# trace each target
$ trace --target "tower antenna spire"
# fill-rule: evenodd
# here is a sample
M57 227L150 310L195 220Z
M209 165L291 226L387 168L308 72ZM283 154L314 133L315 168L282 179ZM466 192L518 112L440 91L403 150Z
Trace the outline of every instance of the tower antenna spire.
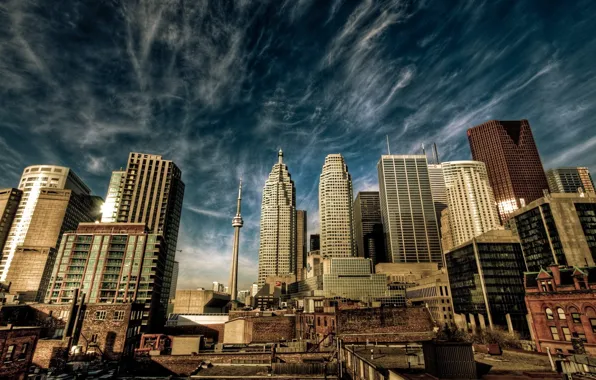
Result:
M232 222L232 226L234 227L234 236L233 249L232 266L230 276L230 292L232 308L235 309L237 305L237 296L238 292L237 288L238 272L239 241L240 235L240 230L243 226L243 220L241 214L242 185L242 179L240 179L239 187L238 191L237 208L237 212Z
M388 155L391 155L390 148L389 140L388 135L386 135L387 149Z

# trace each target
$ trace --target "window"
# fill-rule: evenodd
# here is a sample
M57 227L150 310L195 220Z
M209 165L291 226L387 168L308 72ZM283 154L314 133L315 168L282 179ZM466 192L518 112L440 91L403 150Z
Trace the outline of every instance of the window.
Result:
M579 338L584 342L588 342L587 341L585 333L578 333L577 336Z
M9 347L8 345L7 352L5 358L5 362L9 362L13 360L14 351L15 347L15 345L10 345Z
M557 308L558 319L559 318L561 320L566 320L566 316L564 310L561 308Z
M550 327L550 328L553 340L559 340L559 334L556 327L554 326Z
M575 312L571 314L573 322L573 323L580 324L581 322L581 315L579 313Z
M547 320L553 320L554 318L552 309L548 308L545 311Z
M113 319L117 321L121 321L124 320L125 311L121 310L117 310L119 311L115 311L114 314Z
M107 311L103 310L101 311L96 311L95 314L95 320L105 320L107 315Z
M590 319L590 323L592 328L592 332L595 333L596 333L596 319L592 319L594 318Z
M29 347L29 343L23 343L22 347L21 348L21 352L19 355L19 360L24 360L26 357L27 352Z
M571 337L570 329L567 327L562 327L563 334L566 341L571 341Z

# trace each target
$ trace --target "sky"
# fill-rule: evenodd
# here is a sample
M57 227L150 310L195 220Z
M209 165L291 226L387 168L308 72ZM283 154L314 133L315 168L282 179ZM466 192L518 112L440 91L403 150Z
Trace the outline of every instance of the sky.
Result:
M276 0L270 1L130 0L1 0L0 6L0 187L16 187L24 167L38 163L70 166L97 194L105 197L111 171L126 165L129 151L159 154L180 166L186 187L177 256L180 266L178 289L209 288L213 281L228 282L231 259L237 180L244 178L243 216L245 223L241 232L239 289L247 289L257 276L261 192L281 147L296 187L298 209L308 210L308 234L318 231L318 179L326 154L342 153L353 177L354 192L378 189L376 163L386 151L386 135L394 154L419 153L421 144L437 143L441 160L471 159L465 130L490 119L529 119L545 167L586 166L596 171L596 1L534 1Z

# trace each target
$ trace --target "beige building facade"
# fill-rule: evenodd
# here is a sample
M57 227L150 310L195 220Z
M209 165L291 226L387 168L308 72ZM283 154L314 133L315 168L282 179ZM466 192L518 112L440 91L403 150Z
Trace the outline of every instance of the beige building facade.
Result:
M326 257L348 257L355 256L356 250L353 221L353 195L352 180L345 161L341 154L330 154L325 159L319 183L319 202L320 234L320 253Z
M5 243L13 221L17 211L22 194L21 190L13 188L9 188L5 189L0 189L0 252L3 248Z
M489 183L485 163L477 161L452 161L442 163L446 189L449 218L448 222L453 246L461 245L476 236L500 227L500 222L492 189Z
M287 166L283 161L283 153L280 149L278 153L278 161L273 167L263 189L261 209L259 255L258 283L259 287L264 286L267 276L282 276L296 273L296 260L297 250L296 200L295 187Z
M15 252L11 266L11 270L8 273L6 281L10 283L10 294L17 295L20 302L43 302L48 285L49 285L51 274L56 257L56 249L53 247L35 247L19 246Z

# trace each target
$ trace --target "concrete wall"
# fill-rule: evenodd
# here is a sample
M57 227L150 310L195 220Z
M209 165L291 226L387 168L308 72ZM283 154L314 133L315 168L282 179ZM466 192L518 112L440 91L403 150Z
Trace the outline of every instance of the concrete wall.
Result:
M194 353L199 353L201 344L202 338L201 336L178 336L173 338L171 355L190 355Z
M246 344L251 342L246 340L246 336L248 321L246 318L239 318L234 320L230 321L225 324L225 333L223 341L224 344Z

